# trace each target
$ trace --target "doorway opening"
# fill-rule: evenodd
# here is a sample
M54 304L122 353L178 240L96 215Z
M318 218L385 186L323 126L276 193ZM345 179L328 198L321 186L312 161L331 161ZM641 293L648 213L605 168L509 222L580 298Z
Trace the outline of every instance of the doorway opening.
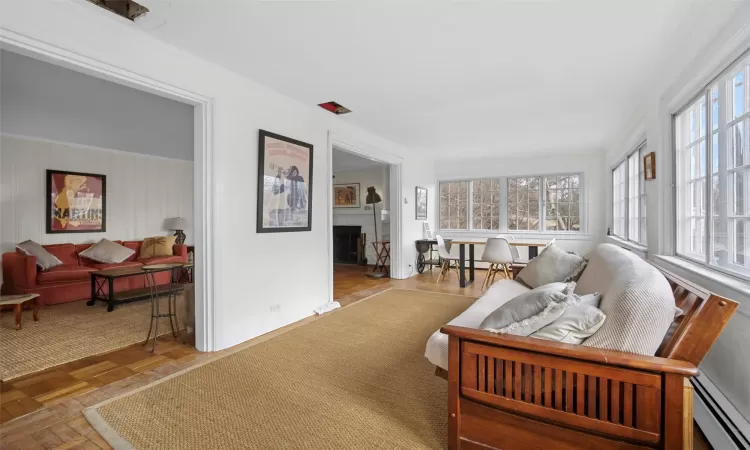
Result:
M386 289L392 274L394 255L399 249L391 245L391 238L395 233L397 224L392 221L393 207L397 205L397 197L392 188L392 172L397 165L357 153L334 143L332 147L331 204L331 245L333 281L333 299L344 305Z

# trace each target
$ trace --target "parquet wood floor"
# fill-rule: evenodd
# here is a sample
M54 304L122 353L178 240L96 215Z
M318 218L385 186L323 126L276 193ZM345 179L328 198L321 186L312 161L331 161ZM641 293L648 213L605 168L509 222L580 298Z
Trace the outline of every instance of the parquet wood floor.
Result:
M25 376L0 384L0 450L68 449L107 449L111 448L88 423L81 413L84 408L140 387L217 355L197 352L191 345L181 344L169 336L161 336L157 345L155 354L151 354L139 343L107 354L94 356ZM451 273L440 284L436 284L438 270L434 269L406 280L374 279L363 276L371 268L352 265L336 265L334 272L334 298L343 305L350 304L391 287L457 294L479 297L485 271L477 270L475 283L464 289L459 287L456 273ZM696 425L695 450L710 450L710 446Z

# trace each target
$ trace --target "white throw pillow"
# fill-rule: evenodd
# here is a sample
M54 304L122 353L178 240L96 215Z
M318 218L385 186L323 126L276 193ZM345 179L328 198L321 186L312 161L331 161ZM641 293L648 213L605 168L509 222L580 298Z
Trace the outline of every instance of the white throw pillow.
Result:
M551 323L530 335L533 337L572 344L580 344L587 338L593 335L605 322L606 316L603 312L590 304L592 300L596 301L596 296L593 295L581 297L573 294L565 301L567 307L561 316Z
M26 255L35 257L37 266L43 271L63 264L58 258L49 252L41 245L31 240L28 240L16 245L16 248Z
M582 257L572 253L568 253L558 247L553 243L545 248L539 255L530 261L528 265L519 272L515 279L533 288L555 282L559 282L576 281L586 266L586 260Z
M106 239L102 239L97 243L78 254L81 256L101 263L114 264L119 264L134 254L134 250L121 245Z

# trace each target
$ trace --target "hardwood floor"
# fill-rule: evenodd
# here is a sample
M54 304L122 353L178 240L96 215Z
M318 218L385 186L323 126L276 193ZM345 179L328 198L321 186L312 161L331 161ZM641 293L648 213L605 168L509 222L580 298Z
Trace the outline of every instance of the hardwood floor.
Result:
M145 385L222 353L199 353L190 345L181 344L169 336L161 336L158 342L155 354L148 352L140 343L106 354L91 357L0 383L0 446L3 450L66 449L107 449L111 448L88 423L81 413L84 408ZM459 288L456 273L450 273L443 282L436 284L438 269L405 280L375 279L363 276L373 268L353 265L336 265L334 272L334 298L343 305L347 305L392 287L465 295L479 297L485 271L477 270L475 283L466 288ZM711 448L696 425L695 450L707 450Z

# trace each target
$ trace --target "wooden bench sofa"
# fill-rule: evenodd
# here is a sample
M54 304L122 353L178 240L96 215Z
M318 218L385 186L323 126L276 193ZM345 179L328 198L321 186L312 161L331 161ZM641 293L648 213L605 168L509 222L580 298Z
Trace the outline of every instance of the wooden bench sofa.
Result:
M559 343L533 338L494 334L476 329L445 325L440 331L448 335L449 449L492 449L515 450L548 449L572 450L587 449L693 449L692 386L689 379L696 375L698 366L738 306L736 302L710 293L670 273L662 271L672 287L676 306L685 313L676 318L654 357Z

